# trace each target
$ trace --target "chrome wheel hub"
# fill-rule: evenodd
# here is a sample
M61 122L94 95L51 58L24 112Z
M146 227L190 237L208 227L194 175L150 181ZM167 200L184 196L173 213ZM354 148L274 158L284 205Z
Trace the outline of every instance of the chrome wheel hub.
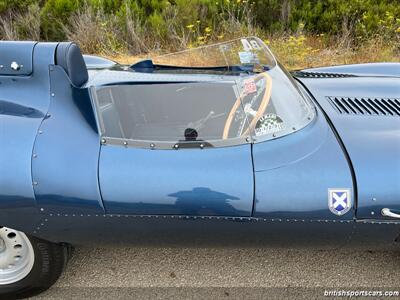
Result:
M34 262L34 253L33 248L28 238L24 233L5 227L0 227L0 285L5 285L14 283L20 281L28 275L32 269Z

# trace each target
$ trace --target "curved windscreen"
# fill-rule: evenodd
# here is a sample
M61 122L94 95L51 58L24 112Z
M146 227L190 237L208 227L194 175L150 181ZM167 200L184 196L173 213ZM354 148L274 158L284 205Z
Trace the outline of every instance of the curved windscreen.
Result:
M147 73L128 71L108 71L118 73L118 83L92 88L103 138L112 138L125 145L167 149L189 147L216 147L263 141L283 136L305 127L314 117L315 109L292 78L275 60L265 44L256 38L245 38L234 41L163 56L164 64L168 63L174 68L167 68L160 72L161 65ZM235 72L225 72L220 75L215 74L212 66L236 68ZM179 62L185 71L181 73Z
M103 134L108 137L152 143L158 146L172 147L177 143L181 146L190 143L203 143L203 146L214 146L222 138L228 112L239 98L235 81L222 81L218 82L200 82L139 84L129 85L117 85L98 88L96 94ZM237 119L231 126L237 130L245 120ZM228 135L224 140L241 138L241 133Z
M298 130L306 126L314 118L315 110L312 104L301 91L290 75L278 66L267 72L262 73L245 77L238 82L241 99L246 120L250 124L248 130L245 134L251 133L254 141L258 142L283 136Z
M261 67L267 69L272 69L276 64L275 60L273 56L266 45L257 37L247 37L226 42L187 50L160 56L152 58L154 64L162 65L201 68L226 67L236 67L241 66L245 67L252 66Z

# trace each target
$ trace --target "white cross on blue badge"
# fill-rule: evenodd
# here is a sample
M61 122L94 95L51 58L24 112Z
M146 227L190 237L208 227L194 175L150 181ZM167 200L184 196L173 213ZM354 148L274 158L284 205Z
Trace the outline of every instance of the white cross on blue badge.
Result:
M351 198L351 194L349 189L329 189L328 192L328 205L331 212L339 216L340 216L346 213L351 209L352 205Z

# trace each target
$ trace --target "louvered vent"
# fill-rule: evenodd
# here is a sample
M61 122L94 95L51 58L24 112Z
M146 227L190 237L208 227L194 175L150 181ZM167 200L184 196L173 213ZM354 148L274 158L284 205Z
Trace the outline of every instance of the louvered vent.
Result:
M388 98L361 98L339 97L326 97L332 105L340 114L363 115L370 115L393 116L400 116L400 99Z
M292 75L296 77L303 78L340 78L357 77L357 76L352 74L338 73L334 73L318 72L314 72L298 71L294 71L296 72L292 72Z

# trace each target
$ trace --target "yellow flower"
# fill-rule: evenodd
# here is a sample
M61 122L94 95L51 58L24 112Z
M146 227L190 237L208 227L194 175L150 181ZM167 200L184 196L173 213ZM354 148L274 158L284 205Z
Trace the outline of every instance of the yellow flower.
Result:
M186 26L186 28L191 29L195 26L192 24L190 24Z
M212 31L211 28L207 27L206 26L205 31L206 33L210 33Z
M270 40L266 39L265 38L264 42L267 46L268 45L270 44Z
M217 36L218 39L223 39L224 37L223 33L222 35Z

